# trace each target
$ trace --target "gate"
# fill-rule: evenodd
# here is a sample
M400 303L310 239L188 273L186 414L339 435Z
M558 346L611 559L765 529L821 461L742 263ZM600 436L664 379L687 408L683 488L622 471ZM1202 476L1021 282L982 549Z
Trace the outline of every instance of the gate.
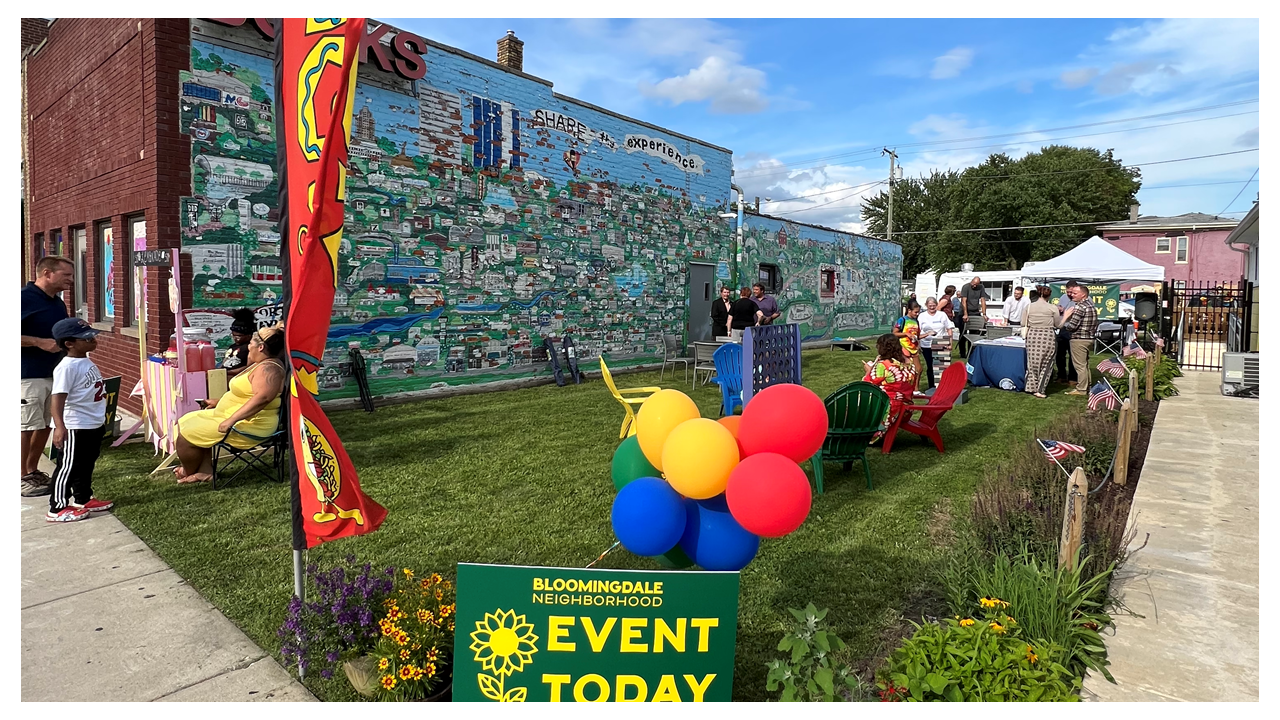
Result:
M1175 358L1181 368L1197 370L1221 370L1223 352L1247 352L1253 347L1253 284L1248 282L1228 283L1169 281L1164 286L1161 314L1161 336L1166 339L1166 352Z

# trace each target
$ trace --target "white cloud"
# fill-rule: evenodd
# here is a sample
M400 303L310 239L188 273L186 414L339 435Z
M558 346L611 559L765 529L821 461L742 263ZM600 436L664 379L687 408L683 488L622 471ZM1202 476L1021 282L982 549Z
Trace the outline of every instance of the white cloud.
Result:
M1238 136L1234 142L1235 145L1242 148L1250 148L1259 147L1259 128L1255 127Z
M753 203L756 196L761 198L761 212L848 232L860 232L864 229L860 214L862 200L883 191L883 185L874 185L887 176L887 160L883 167L869 167L862 165L824 165L819 167L789 170L785 164L772 156L754 153L749 156L735 157L735 175L737 183L743 188L747 203Z
M732 58L719 55L713 55L704 59L701 65L680 76L666 78L655 84L643 81L639 85L640 92L647 97L664 99L676 105L687 102L710 101L710 110L716 113L733 114L762 112L769 104L762 92L765 82L765 72L736 63Z
M1067 88L1074 89L1088 85L1099 73L1098 69L1093 67L1088 67L1075 70L1065 71L1061 74L1059 79Z
M1033 92L1034 88L1034 82L1028 79L1018 80L1015 86L1016 90L1020 93L1025 94L1029 94Z
M956 47L941 56L935 58L934 65L930 77L934 79L946 79L956 77L972 63L974 52L971 48L963 47Z

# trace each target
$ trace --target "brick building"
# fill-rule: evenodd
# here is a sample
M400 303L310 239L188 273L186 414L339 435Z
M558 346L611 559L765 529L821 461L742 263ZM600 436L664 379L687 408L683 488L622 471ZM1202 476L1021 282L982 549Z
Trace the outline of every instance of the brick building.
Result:
M511 33L498 40L496 62L370 20L372 41L362 45L347 185L347 215L321 397L348 398L357 392L346 361L352 344L364 355L374 396L547 375L544 338L573 335L583 365L606 352L611 365L624 366L660 361L666 333L689 339L707 331L712 286L751 281L767 268L783 311L801 325L805 341L885 331L896 315L902 255L896 243L780 222L745 235L738 255L730 210L731 151L555 92L550 81L523 72L524 45ZM77 282L68 306L104 330L96 359L106 373L122 375L125 392L137 382L139 353L131 254L136 249L181 248L183 306L187 325L210 328L226 344L232 309L251 307L264 325L279 317L281 291L272 27L254 19L60 19L47 26L24 22L24 268L27 273L42 254L61 253L77 262ZM167 270L148 269L146 350L160 353L175 328L167 297Z
M1117 247L1146 262L1164 267L1167 281L1187 281L1194 284L1209 283L1239 283L1245 274L1244 257L1223 243L1238 224L1238 220L1200 213L1188 213L1172 217L1138 216L1135 209L1131 221L1099 226L1098 233Z

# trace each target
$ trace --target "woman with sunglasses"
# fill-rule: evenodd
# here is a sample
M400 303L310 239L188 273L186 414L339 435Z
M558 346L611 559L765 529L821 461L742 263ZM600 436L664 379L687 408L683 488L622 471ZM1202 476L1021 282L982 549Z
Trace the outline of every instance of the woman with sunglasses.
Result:
M228 390L212 408L188 413L178 420L179 433L176 442L176 451L182 466L174 470L180 484L209 481L213 476L211 447L224 440L237 448L248 449L258 443L243 435L228 432L233 427L240 433L261 437L269 436L277 430L280 399L287 375L281 355L284 348L284 329L279 325L254 332L248 344L248 367L229 382Z

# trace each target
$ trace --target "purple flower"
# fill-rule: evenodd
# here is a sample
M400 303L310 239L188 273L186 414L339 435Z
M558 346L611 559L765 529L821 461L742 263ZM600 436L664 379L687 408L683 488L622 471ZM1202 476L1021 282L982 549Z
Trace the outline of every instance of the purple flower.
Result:
M329 669L325 669L320 672L321 677L324 679L331 679L333 676L333 671Z

